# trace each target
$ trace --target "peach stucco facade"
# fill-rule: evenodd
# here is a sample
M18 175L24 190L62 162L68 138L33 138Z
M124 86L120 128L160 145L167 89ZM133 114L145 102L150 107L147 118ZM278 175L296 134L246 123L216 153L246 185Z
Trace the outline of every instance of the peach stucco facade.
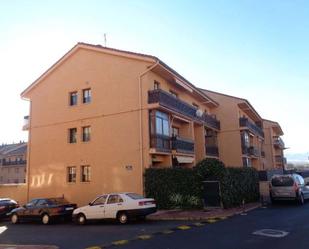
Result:
M79 43L22 93L22 97L30 101L30 111L28 128L29 134L28 148L27 198L61 196L80 205L86 204L97 195L108 192L125 191L143 193L143 172L148 167L190 167L206 156L220 158L216 142L217 134L220 129L220 122L212 115L219 104L190 83L156 57L111 49L87 44ZM91 132L84 141L85 126ZM86 91L89 100L83 103ZM70 98L74 98L72 106Z
M281 136L284 135L280 125L276 122L275 121L267 120L263 119L263 123L265 138L265 145L264 143L265 153L266 169L281 169L285 167L286 165L286 160L284 156L284 153L285 145Z
M264 143L263 120L260 116L247 100L240 98L219 93L207 90L204 90L205 93L219 103L219 105L214 111L214 112L220 121L221 125L221 129L218 138L220 153L220 159L227 165L232 167L247 166L251 166L259 170L265 170Z
M144 194L144 183L143 174L147 167L192 167L199 161L207 157L222 160L227 166L238 167L253 167L259 170L268 170L284 166L283 154L284 144L279 138L283 133L278 123L263 119L246 99L236 97L197 88L175 71L159 59L153 56L118 50L90 44L79 43L66 54L22 93L22 98L30 101L30 111L23 129L29 132L27 159L27 169L26 184L12 188L0 187L0 196L12 197L24 201L37 197L57 197L62 196L79 205L84 205L100 194L109 192L130 191Z

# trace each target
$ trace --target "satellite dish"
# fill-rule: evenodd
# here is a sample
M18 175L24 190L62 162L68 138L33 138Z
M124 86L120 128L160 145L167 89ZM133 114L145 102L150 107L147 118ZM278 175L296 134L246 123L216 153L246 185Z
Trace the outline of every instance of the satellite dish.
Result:
M203 110L199 109L196 110L196 114L198 117L202 117L203 113L204 113Z

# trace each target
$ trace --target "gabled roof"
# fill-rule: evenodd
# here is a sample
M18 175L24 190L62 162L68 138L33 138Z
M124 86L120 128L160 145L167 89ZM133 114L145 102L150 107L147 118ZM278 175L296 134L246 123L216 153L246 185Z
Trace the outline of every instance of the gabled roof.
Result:
M181 75L158 58L154 56L146 54L138 53L122 50L106 47L100 45L96 45L80 42L79 42L70 50L62 57L55 63L27 88L21 93L21 97L25 98L29 98L28 93L34 88L46 77L55 69L59 66L80 48L111 54L119 56L128 57L132 59L136 59L158 64L157 66L165 69L169 73L174 75L175 79L175 83L183 83L178 85L180 85L187 89L189 89L207 101L205 103L211 107L215 107L218 106L218 103L208 96L198 88L193 85L192 83L187 80Z
M284 133L279 123L278 122L266 119L263 119L263 122L268 122L272 125L271 126L278 135L280 136L284 135Z
M235 96L224 94L222 93L209 90L199 88L207 94L207 92L223 96L229 98L231 98L239 100L238 107L246 113L255 121L260 121L263 119L247 99L242 98Z

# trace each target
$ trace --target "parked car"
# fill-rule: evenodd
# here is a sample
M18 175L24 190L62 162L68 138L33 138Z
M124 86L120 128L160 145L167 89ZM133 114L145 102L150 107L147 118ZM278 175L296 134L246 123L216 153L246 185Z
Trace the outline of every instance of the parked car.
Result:
M286 175L275 175L271 178L270 185L270 197L272 202L276 201L277 200L293 200L297 201L300 205L304 204L305 200L309 198L309 184L305 184L303 177L297 174L290 174Z
M11 212L11 210L15 209L15 208L19 207L18 203L14 200L7 198L0 198L0 218L4 218L8 216L6 215Z
M10 214L11 216L11 222L15 224L23 220L40 220L44 224L49 224L53 219L60 218L64 218L71 219L73 211L77 206L76 204L72 204L63 198L40 198L31 200L28 204L12 210Z
M148 215L152 213L156 212L156 205L155 200L150 198L146 198L138 194L134 193L112 193L108 194L104 194L99 196L91 202L86 206L75 209L73 213L73 218L77 224L83 225L89 220L112 219L117 219L119 223L123 224L127 223L130 218L139 218L144 219Z

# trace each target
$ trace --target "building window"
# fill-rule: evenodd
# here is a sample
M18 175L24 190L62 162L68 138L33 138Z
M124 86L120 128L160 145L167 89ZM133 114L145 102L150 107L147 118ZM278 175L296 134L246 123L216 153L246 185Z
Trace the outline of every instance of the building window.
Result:
M179 136L179 128L177 127L172 127L172 136L175 137Z
M76 181L76 168L75 166L71 166L67 168L67 181L71 183L75 183Z
M84 182L90 182L91 176L91 167L89 166L81 166L81 181Z
M83 103L90 103L91 101L91 89L84 89L83 92Z
M69 143L76 143L77 141L77 128L70 128L69 131Z
M169 122L168 115L162 112L157 111L156 114L156 134L162 135L169 136Z
M251 167L252 165L251 163L251 159L247 157L243 157L242 160L243 158L243 166L246 167Z
M171 90L169 91L172 96L176 98L178 98L178 94L175 92Z
M82 127L82 140L83 142L87 142L90 141L91 127L89 126L85 126L87 127Z
M15 173L19 173L19 168L15 168Z
M158 81L154 81L154 90L160 89L160 83Z
M250 147L250 138L248 132L244 131L244 133L243 131L241 135L242 145L244 147Z
M78 105L77 104L78 98L78 94L75 90L75 92L70 92L69 97L69 102L70 106Z

